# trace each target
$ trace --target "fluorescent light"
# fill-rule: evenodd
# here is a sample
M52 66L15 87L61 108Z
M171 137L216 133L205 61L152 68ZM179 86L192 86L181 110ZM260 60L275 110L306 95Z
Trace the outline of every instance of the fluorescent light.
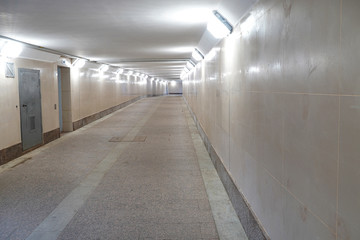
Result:
M81 68L85 65L86 61L87 60L83 59L78 58L74 61L73 66L77 68Z
M101 66L99 70L102 72L104 72L108 70L109 69L109 65L104 64L102 65Z
M202 53L197 49L195 48L193 52L192 53L192 57L197 61L201 61L204 57Z
M124 71L124 69L120 68L116 71L116 74L122 74Z
M5 43L5 44L1 50L0 55L11 58L15 58L19 56L23 49L23 45L17 42L9 41Z
M230 23L218 12L215 10L214 10L212 15L211 16L207 26L207 29L215 38L220 39L226 36L231 33L233 28L232 27Z
M190 61L188 61L186 65L186 67L190 70L194 67L196 66Z

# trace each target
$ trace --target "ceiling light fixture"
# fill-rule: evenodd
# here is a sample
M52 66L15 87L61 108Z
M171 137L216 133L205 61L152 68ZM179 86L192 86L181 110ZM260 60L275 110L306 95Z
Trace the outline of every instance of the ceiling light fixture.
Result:
M84 66L86 62L86 60L84 59L77 58L73 63L72 65L77 68L81 68L84 67Z
M192 53L192 57L197 61L202 61L200 60L204 59L204 56L196 47Z
M23 49L23 45L20 43L11 41L7 41L4 46L3 46L1 50L0 55L11 58L15 58L19 56Z
M104 64L102 65L101 66L99 70L102 72L106 72L109 68L109 65Z
M116 74L122 74L124 71L124 69L120 68L116 71Z
M220 39L226 36L232 32L233 28L231 24L227 21L227 19L222 16L218 11L214 10L212 15L211 16L207 26L207 29L215 38Z
M186 66L188 69L189 70L190 70L195 67L195 65L192 61L188 61L186 65Z

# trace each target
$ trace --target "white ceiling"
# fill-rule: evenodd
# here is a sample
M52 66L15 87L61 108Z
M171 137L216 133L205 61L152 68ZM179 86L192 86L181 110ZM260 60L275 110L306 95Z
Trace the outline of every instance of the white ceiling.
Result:
M165 79L178 79L186 59L190 59L193 48L198 46L199 42L206 30L206 26L209 14L215 9L225 9L228 4L232 10L228 10L231 20L239 18L254 0L102 0L60 0L56 1L42 0L0 0L0 35L31 44L86 58L91 60L132 69L157 77Z

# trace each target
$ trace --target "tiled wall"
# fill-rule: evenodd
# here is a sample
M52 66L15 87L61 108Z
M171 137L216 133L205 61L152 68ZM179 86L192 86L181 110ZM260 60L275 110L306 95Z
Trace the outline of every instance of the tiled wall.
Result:
M165 93L166 87L164 84L143 80L138 77L123 75L118 75L114 72L117 70L111 68L105 72L100 72L98 65L87 63L82 69L71 68L71 90L72 112L72 122L76 121L94 114L106 109L113 107L136 97L150 95L161 95Z
M61 62L55 63L44 62L35 60L16 58L18 59L10 59L0 58L0 153L3 150L21 143L20 113L19 102L18 75L18 69L22 68L35 69L40 70L40 80L41 92L43 133L50 132L59 128L58 91L58 82L57 69L58 65L63 66ZM71 108L68 109L72 117L72 122L121 104L129 100L140 96L153 95L160 95L166 93L166 85L148 81L141 81L133 77L117 76L112 69L104 73L99 72L99 64L88 64L82 69L70 68L70 84L66 85L63 93L71 93L70 97L63 96L63 100L67 99L71 100ZM15 78L5 78L5 62L11 62L15 64ZM16 155L22 154L18 148L16 154L11 154L12 158ZM69 129L73 123L68 123ZM2 163L9 161L5 158Z
M49 132L59 127L59 111L54 109L54 104L58 104L56 65L53 63L42 62L33 60L23 59L7 59L1 58L0 63L0 150L12 146L21 142L20 117L19 99L18 78L18 68L26 68L40 70L41 101L42 103L42 117L43 131L44 133ZM13 62L15 66L15 78L5 78L5 62Z
M221 42L191 74L188 80L184 82L184 95L226 168L269 236L275 240L320 239L360 239L360 66L360 30L357 26L360 21L360 2L351 0L260 0L252 9L248 18L237 26L232 34Z

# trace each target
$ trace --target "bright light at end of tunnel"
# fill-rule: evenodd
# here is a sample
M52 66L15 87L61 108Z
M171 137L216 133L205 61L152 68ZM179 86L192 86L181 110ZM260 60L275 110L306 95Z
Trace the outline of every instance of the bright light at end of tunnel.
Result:
M176 86L176 81L171 81L171 86L174 86L172 87Z
M251 66L249 69L249 73L259 73L260 72L260 68L256 66Z

